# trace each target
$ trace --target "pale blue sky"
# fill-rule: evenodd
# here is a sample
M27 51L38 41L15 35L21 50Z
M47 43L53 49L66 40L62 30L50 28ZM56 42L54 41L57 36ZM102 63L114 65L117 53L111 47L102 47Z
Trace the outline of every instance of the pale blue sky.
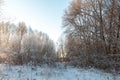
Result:
M10 15L13 21L22 21L26 22L29 27L29 24L32 28L33 29L47 33L50 37L52 39L56 42L57 41L59 37L62 32L62 27L61 29L62 23L62 17L64 13L64 10L68 7L69 3L73 0L5 0L5 11L9 17Z

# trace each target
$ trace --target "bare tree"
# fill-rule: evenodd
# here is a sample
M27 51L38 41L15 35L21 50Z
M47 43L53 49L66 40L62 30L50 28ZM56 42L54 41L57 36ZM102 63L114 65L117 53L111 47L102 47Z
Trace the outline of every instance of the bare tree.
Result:
M63 25L66 30L66 34L67 34L73 37L72 38L79 42L81 47L78 47L78 50L77 50L78 52L80 53L81 51L78 51L78 50L82 50L82 53L85 55L85 62L88 65L88 64L93 64L93 63L96 63L97 60L100 62L101 61L102 64L103 64L104 60L107 62L108 61L109 62L109 59L106 58L105 59L103 59L103 61L98 59L98 58L95 58L95 56L100 58L101 57L102 58L109 55L109 54L119 54L119 51L120 51L119 47L120 46L119 43L120 43L119 39L120 31L119 31L119 27L118 27L120 22L119 21L119 16L120 14L119 13L120 6L120 0L73 0L70 5L69 8L65 11L65 14L63 18ZM77 44L75 45L75 42L72 39L71 42L68 43L73 43L74 42L74 46L72 46L73 48L78 45ZM102 69L103 67L110 67L106 65L102 66ZM68 41L70 41L70 37L68 37ZM66 47L66 48L69 48L69 46ZM74 49L74 52L77 51ZM82 48L82 49L79 49Z

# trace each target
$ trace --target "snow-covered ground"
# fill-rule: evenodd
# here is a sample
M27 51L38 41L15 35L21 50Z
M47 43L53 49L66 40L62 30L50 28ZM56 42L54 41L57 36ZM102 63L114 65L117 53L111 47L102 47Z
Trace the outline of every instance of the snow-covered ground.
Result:
M70 67L65 68L60 66L56 68L52 68L47 66L48 65L45 65L41 67L37 66L36 67L26 66L28 65L20 66L14 66L2 64L0 64L0 80L120 80L120 75L114 76L111 74L105 73L94 69L90 69L84 70L86 69L81 69Z

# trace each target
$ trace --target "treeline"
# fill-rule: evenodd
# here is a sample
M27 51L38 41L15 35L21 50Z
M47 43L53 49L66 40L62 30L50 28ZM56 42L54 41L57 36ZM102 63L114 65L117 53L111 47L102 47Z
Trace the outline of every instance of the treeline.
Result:
M120 70L120 0L73 0L66 11L63 17L63 26L65 30L66 40L64 44L64 49L65 53L67 53L66 57L70 58L71 62L71 65L77 66L88 67L93 67L106 70L107 71L113 70L113 69L117 71Z
M8 22L0 22L0 50L1 52L6 54L7 56L3 62L13 64L25 64L31 62L33 63L31 64L37 65L35 64L50 63L51 61L51 64L53 60L56 56L55 51L56 53L55 49L55 45L54 42L50 39L48 35L42 32L35 31L30 28L32 27L27 27L25 23L24 22L20 22L16 25Z

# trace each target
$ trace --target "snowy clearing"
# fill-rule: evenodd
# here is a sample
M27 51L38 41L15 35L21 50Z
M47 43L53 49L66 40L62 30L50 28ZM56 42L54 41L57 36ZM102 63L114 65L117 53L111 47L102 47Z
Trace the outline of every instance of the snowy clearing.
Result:
M89 69L87 70L83 69L79 69L70 67L64 68L65 67L60 67L60 66L56 68L51 68L46 65L41 67L37 66L36 67L26 66L28 65L20 66L13 66L4 64L0 64L0 80L120 80L120 75L114 76L113 75L108 73L104 73L100 71L93 69Z

